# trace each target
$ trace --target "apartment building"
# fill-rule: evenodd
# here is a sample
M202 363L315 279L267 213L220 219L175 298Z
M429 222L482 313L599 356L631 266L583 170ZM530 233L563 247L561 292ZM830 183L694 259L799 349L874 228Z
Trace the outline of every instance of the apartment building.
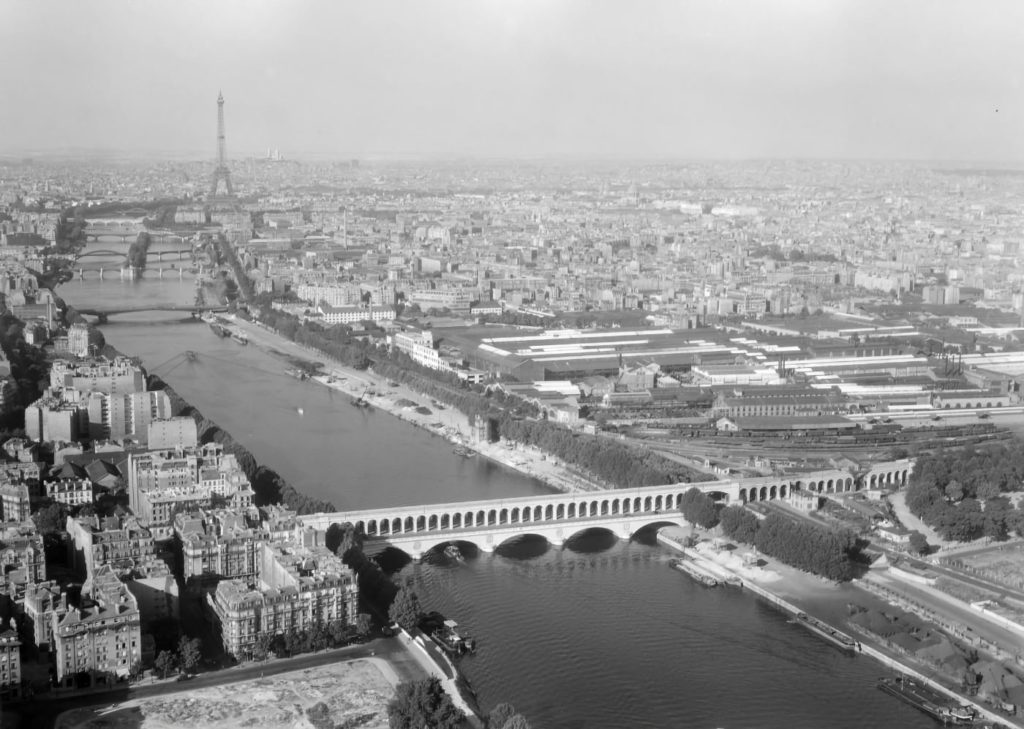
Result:
M331 326L339 324L351 324L363 321L371 321L375 322L395 320L397 312L393 306L373 306L369 307L357 306L335 306L321 303L318 308L320 321L325 325Z
M225 650L240 659L250 657L259 634L280 634L307 629L316 624L327 624L338 619L353 624L357 614L358 588L355 575L339 558L324 547L304 547L291 542L264 543L260 545L259 579L256 587L240 579L225 580L219 583L215 592L207 596L207 603L219 625Z
M99 568L83 586L80 605L69 608L63 617L53 614L53 637L58 682L65 686L71 686L77 673L89 673L93 684L104 683L108 684L127 678L136 666L141 665L142 653L141 621L137 601L109 564Z
M78 440L87 428L86 416L77 403L72 391L48 391L45 395L26 407L24 417L26 437L34 442L73 442Z
M21 686L22 678L20 652L21 643L16 632L12 629L0 633L0 701L19 698L21 694Z
M135 516L110 517L104 519L94 516L73 518L69 516L66 523L66 530L69 536L73 567L79 576L92 577L100 567L108 565L121 574L131 571L136 566L150 561L156 552L152 532L141 524Z
M31 622L33 627L33 641L38 648L50 648L53 644L53 633L54 625L60 621L68 611L67 596L56 581L49 580L39 583L28 585L22 603L24 613Z
M93 484L89 478L62 478L45 482L45 488L47 496L56 502L66 504L70 506L77 506L92 503L94 498Z
M20 483L2 483L0 487L0 506L2 506L3 522L23 522L29 518L31 513L30 494L27 485Z
M227 499L232 507L242 510L251 506L254 496L250 483L233 455L224 453L222 446L213 443L193 448L179 448L130 454L126 466L130 507L140 520L152 530L155 538L160 539L171 536L173 532L172 518L175 513L209 508L214 494Z
M409 330L393 333L391 341L392 346L407 354L416 362L432 369L443 370L453 370L452 365L441 357L441 353L435 346L433 330Z
M148 437L150 425L155 421L172 417L172 408L169 396L164 391L150 391L128 392L111 394L98 391L93 391L83 396L83 407L87 413L89 436L91 440L122 440L129 437L144 443Z
M260 529L249 526L244 515L235 511L223 509L193 515L179 514L175 519L175 533L181 542L183 562L183 577L188 582L201 584L220 579L239 579L249 584L254 584L259 572L260 548L262 543L268 539L268 534Z
M112 360L100 358L83 361L56 360L51 367L50 376L50 388L68 388L83 392L95 391L107 394L141 392L146 390L144 375L141 367L127 357L117 357Z
M148 448L156 450L162 450L178 448L195 448L198 444L198 435L197 424L193 418L184 416L156 419L149 423L146 441Z
M417 304L424 313L432 309L447 309L459 313L469 313L472 302L476 298L474 290L467 288L449 287L437 289L421 289L408 292L406 296L408 304Z
M0 528L0 594L9 595L16 603L22 599L28 586L47 580L46 565L43 537L36 532L33 522L29 520L21 523L9 523Z

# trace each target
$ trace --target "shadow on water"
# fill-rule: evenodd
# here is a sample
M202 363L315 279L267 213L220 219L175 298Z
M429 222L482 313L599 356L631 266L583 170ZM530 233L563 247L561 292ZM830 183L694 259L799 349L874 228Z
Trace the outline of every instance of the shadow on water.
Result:
M399 572L413 561L411 556L402 550L395 547L389 546L376 556L375 560L385 574L392 575Z
M594 528L577 533L566 541L564 547L574 552L585 554L604 552L614 547L618 541L618 537L609 530L601 528Z
M549 543L544 537L537 535L522 535L511 539L501 544L495 549L495 553L503 557L514 560L531 560L542 556L548 552L551 547Z
M648 525L643 527L634 534L631 540L632 541L645 546L659 546L657 539L658 531L666 526L674 526L673 522L661 522Z

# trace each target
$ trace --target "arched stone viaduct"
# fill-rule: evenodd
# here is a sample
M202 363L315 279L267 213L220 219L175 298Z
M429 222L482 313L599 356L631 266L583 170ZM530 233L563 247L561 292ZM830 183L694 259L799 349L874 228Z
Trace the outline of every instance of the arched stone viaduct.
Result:
M550 494L499 500L487 500L307 515L298 517L301 529L325 530L332 524L351 523L366 536L364 548L368 554L375 554L390 546L401 549L416 558L438 546L455 541L471 542L484 551L490 551L505 541L522 535L538 535L557 546L581 531L597 528L606 529L623 538L628 538L644 527L657 523L682 524L679 508L683 494L694 486L722 502L752 502L786 498L796 489L826 494L851 492L869 488L893 487L905 484L913 463L907 460L878 465L859 477L838 469L785 476L765 477L693 484L682 483L640 488Z

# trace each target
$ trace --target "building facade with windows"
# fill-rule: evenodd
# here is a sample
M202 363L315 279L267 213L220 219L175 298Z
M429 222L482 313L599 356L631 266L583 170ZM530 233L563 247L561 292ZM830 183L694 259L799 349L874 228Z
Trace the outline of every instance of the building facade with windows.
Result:
M92 684L109 684L125 679L142 663L142 643L140 613L136 599L110 566L102 566L83 586L81 605L69 608L63 617L53 614L54 627L53 632L57 677L60 685L71 686L77 674L84 673L90 675Z
M225 580L219 583L215 592L207 596L207 603L220 627L225 651L240 659L250 658L260 634L276 635L305 630L317 624L326 625L338 619L352 625L357 617L358 588L354 572L325 547L305 547L289 542L261 543L258 582L251 586L241 579Z
M21 694L22 677L20 651L21 643L16 632L12 630L0 631L0 700L9 700L19 698Z

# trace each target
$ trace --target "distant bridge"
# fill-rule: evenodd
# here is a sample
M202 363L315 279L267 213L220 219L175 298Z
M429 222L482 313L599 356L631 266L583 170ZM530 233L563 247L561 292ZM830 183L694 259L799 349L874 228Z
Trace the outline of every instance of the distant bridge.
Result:
M490 500L306 515L297 518L303 528L325 530L332 524L352 523L365 537L364 548L368 554L376 554L388 547L396 547L416 558L437 547L456 541L470 541L483 551L491 551L503 542L525 535L538 535L559 546L577 533L596 528L611 531L621 538L628 538L644 527L660 524L683 524L679 508L683 494L693 486L723 503L766 501L785 498L797 489L814 493L846 493L868 488L894 487L905 484L914 462L908 460L874 465L868 472L855 476L848 471L837 469L808 473L700 483L680 483L649 487L540 495L498 500Z
M94 316L104 321L110 316L121 314L154 311L179 312L194 314L206 312L222 313L228 311L228 307L221 305L212 305L200 306L191 304L169 305L154 304L150 305L144 304L142 305L111 308L110 309L84 308L75 307L78 312L83 315Z
M148 230L141 226L135 225L131 226L117 226L104 228L87 226L82 233L86 240L97 241L102 238L119 239L126 244L130 239L133 243L139 233L145 232L149 234L152 239L163 240L169 238L178 238L183 241L190 236L170 231Z
M161 262L165 259L176 260L192 260L192 251L188 247L176 250L152 251L147 251L146 257L148 261L154 258ZM93 257L111 257L123 259L126 263L128 259L127 251L106 250L92 250L75 255L75 261L79 262L83 259Z

